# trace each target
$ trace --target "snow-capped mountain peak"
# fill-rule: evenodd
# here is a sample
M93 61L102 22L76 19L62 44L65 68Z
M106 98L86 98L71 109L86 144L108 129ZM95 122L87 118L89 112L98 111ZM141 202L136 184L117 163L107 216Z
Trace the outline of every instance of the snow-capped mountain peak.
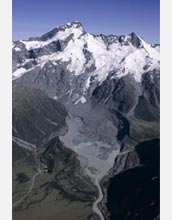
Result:
M45 79L53 74L57 79L62 71L65 78L67 77L69 81L69 87L73 87L71 81L75 80L76 82L80 81L80 84L75 87L81 87L81 92L82 96L77 95L80 99L85 100L82 94L86 94L90 87L94 84L100 85L102 83L108 78L110 79L119 78L129 74L134 78L136 82L141 82L142 75L147 72L150 72L156 69L159 69L159 49L147 43L140 37L134 33L120 36L112 35L107 36L102 34L98 35L87 33L80 22L74 21L58 27L38 38L32 38L26 41L21 41L13 42L13 79L25 78L24 76L34 75L36 77L42 75L43 82Z
M26 47L27 50L35 49L43 47L51 43L59 40L63 41L68 37L72 35L73 35L74 38L78 38L80 36L84 33L84 29L80 22L72 22L65 25L62 25L57 28L56 28L42 36L42 37L35 39L27 41L21 41Z
M74 22L70 22L64 25L64 24L59 26L55 28L51 31L47 33L42 36L41 36L40 40L45 41L49 40L50 39L56 39L56 40L60 39L64 40L63 39L73 33L75 36L76 32L79 32L83 33L85 32L84 28L80 22L78 21L72 21Z

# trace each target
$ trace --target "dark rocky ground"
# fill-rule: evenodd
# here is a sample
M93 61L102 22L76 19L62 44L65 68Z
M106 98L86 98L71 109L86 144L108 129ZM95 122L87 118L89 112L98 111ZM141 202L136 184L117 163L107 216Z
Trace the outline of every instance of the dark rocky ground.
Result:
M160 179L159 167L160 163L160 158L159 139L155 139L139 143L132 152L122 154L117 157L113 169L114 173L110 179L109 183L106 182L107 192L107 207L109 215L109 219L112 220L118 219L119 220L127 219L128 220L148 220L159 219L160 207L159 209L160 197L159 189Z

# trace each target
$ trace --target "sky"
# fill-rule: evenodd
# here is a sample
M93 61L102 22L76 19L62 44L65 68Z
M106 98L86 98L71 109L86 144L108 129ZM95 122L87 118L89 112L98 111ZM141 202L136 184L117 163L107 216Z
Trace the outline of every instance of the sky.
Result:
M160 15L159 9L160 5L159 0L13 0L13 40L23 39L27 39L30 37L35 37L40 36L45 33L62 24L65 24L72 21L80 21L83 25L86 31L90 33L97 34L103 33L107 35L110 34L120 35L127 34L134 32L140 36L149 43L160 43L160 23L159 19Z

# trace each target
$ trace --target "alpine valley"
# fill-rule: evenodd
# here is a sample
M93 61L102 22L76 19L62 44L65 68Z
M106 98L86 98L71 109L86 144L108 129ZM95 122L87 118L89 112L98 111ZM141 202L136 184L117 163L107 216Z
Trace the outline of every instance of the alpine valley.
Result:
M14 41L12 46L13 56L13 191L13 220L132 220L159 220L159 112L160 96L159 92L160 82L160 46L156 44L148 44L141 37L134 33L120 36L112 35L106 36L102 34L98 35L87 33L80 22L76 21L57 27L40 37L30 38L26 40Z

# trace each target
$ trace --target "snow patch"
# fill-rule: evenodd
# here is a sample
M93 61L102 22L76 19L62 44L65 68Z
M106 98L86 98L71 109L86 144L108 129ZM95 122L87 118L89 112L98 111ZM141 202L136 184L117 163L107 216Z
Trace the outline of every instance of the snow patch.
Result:
M74 104L82 103L82 104L88 101L86 99L84 96L81 96Z
M13 79L19 78L20 77L28 71L24 68L22 67L18 69L14 72L13 73Z
M17 52L22 50L20 49L22 48L17 47L14 48Z
M14 80L21 77L22 75L34 69L34 67L30 68L31 69L26 69L22 67L19 68L15 71L12 73L12 76L13 80Z
M53 99L56 100L57 100L57 96L54 96Z

